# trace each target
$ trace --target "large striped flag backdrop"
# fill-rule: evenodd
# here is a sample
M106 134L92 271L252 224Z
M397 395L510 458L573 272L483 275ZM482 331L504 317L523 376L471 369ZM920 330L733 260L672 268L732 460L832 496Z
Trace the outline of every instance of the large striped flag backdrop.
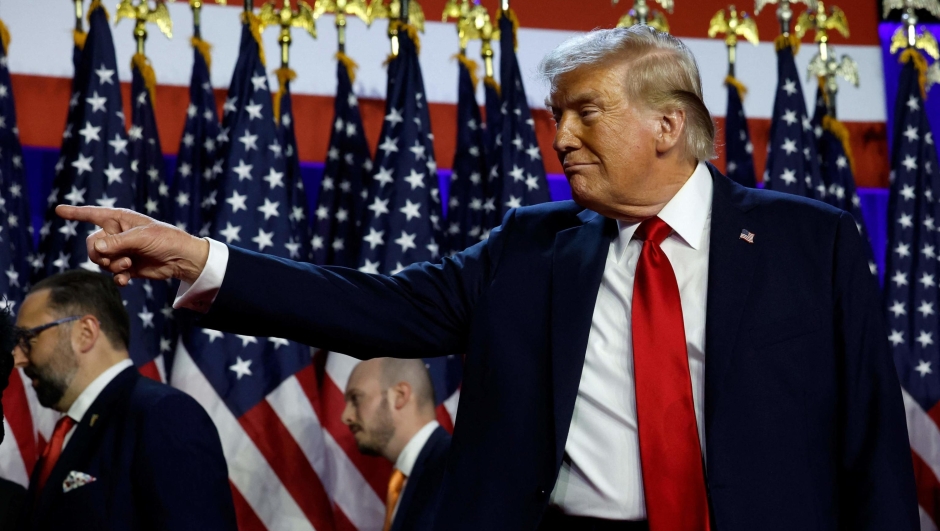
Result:
M280 338L263 338L225 333L204 329L192 329L179 344L174 361L172 384L194 396L208 411L220 433L241 529L334 530L333 509L325 488L334 460L325 451L326 443L309 393L315 385L309 348ZM273 106L259 42L257 17L249 11L243 14L241 51L227 100L229 111L227 122L229 140L223 158L223 172L218 189L219 206L212 222L211 237L232 245L285 258L296 255L295 245L298 228L291 213L294 182L287 176L283 148L274 118ZM340 497L334 501L351 513L357 512L356 501ZM255 289L264 289L261 278Z
M940 214L940 206L935 195L940 188L940 170L935 143L924 103L924 88L918 79L926 67L926 60L917 49L907 49L902 54L904 65L897 94L892 162L893 181L889 200L889 242L885 279L885 303L890 342L893 348L895 363L902 386L921 514L922 530L936 530L940 521L940 383L940 308L938 304L938 292L940 236L936 227Z

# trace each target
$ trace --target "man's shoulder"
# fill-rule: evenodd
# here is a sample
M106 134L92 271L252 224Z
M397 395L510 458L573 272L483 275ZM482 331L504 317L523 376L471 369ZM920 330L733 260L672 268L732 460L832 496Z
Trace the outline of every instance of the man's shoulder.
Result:
M562 200L543 203L514 209L507 217L512 219L514 223L523 228L551 232L557 232L571 227L580 225L597 214L584 208L571 200Z
M146 377L140 377L135 384L128 398L128 405L135 414L145 418L154 416L163 417L172 417L182 415L208 415L202 407L194 398L182 391L164 383L158 382Z

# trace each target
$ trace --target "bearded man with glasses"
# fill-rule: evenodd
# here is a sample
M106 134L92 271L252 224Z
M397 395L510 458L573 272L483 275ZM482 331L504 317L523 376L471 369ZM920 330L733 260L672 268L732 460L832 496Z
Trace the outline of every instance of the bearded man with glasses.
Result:
M130 339L129 319L118 292L108 277L78 269L50 277L36 284L21 305L14 331L13 359L31 380L41 405L63 413L33 470L23 516L25 530L234 530L236 526L227 468L218 432L206 412L193 398L171 387L140 376L127 354Z

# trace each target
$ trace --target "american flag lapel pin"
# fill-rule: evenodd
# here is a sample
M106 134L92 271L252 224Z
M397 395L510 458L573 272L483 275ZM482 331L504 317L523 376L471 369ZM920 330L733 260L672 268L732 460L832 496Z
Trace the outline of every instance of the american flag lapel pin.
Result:
M739 237L741 239L753 245L754 241L755 234L743 228Z

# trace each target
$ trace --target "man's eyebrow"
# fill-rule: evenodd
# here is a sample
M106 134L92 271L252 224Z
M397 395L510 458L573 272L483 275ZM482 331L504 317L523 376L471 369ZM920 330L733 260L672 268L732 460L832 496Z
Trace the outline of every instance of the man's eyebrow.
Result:
M586 90L586 91L566 96L562 99L569 104L578 104L592 101L600 97L600 93L595 90ZM556 107L551 97L547 97L545 100L545 106L551 109Z

